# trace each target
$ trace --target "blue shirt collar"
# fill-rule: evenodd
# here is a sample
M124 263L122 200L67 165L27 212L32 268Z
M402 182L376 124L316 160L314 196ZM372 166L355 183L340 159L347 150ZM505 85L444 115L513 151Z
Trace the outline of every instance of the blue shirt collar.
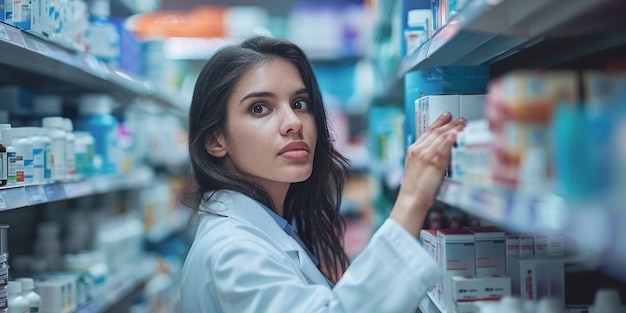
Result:
M292 226L283 218L270 209L265 205L257 201L259 204L275 221L288 235L293 237L294 233L294 230Z
M301 241L297 236L294 236L294 228L282 217L273 211L268 207L262 203L255 200L275 221L278 225L283 231L296 240L302 247L317 267L318 263L319 265L319 261L317 258Z

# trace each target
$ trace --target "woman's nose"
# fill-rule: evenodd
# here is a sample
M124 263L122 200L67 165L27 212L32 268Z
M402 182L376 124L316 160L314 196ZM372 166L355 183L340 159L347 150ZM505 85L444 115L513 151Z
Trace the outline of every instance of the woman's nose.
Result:
M298 115L290 108L283 110L281 127L280 131L282 135L287 135L293 132L297 133L301 132L302 128L302 121Z

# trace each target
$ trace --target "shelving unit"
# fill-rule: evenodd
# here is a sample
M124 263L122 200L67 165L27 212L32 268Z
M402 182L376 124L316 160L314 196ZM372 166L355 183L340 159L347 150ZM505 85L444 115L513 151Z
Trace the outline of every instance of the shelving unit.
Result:
M74 51L0 21L0 70L0 83L11 84L17 84L28 87L40 93L61 93L65 94L95 92L104 92L121 99L133 99L137 97L144 97L152 100L164 108L170 110L176 114L182 114L186 111L177 100L178 95L165 91L149 81L109 67L90 54Z
M543 67L561 64L574 59L610 48L626 44L626 36L617 30L626 29L626 22L620 15L626 5L620 0L599 0L595 1L579 0L568 1L566 6L560 0L501 0L497 1L485 0L471 0L455 17L439 30L422 46L403 58L385 88L384 97L399 103L403 102L403 77L406 72L437 66L450 65L475 65L500 63L504 70L520 66ZM516 59L516 53L534 51L539 52L530 59ZM550 45L555 42L559 44Z
M187 109L182 104L180 95L164 89L147 80L111 67L91 55L49 40L32 32L23 30L0 21L0 85L17 85L28 89L37 94L55 94L70 99L84 93L103 93L111 95L124 107L134 102L144 105L151 112L171 114L181 117L185 116ZM155 170L148 165L137 165L133 170L123 174L112 174L89 177L78 177L61 181L47 181L42 183L13 185L0 187L0 213L11 210L5 214L13 219L19 214L25 216L24 220L29 220L34 211L23 208L57 201L127 190L137 190L148 187L157 179ZM105 299L94 300L76 309L73 313L100 313L114 310L117 304L144 286L156 273L156 259L146 256L143 260L124 269L123 281L113 283ZM156 245L159 241L180 231L187 220L181 213L175 218L163 222L144 234L144 240ZM127 5L116 0L118 7ZM18 115L30 114L27 109ZM19 239L23 234L14 233Z
M461 208L468 213L491 223L505 227L509 231L532 234L538 233L564 232L571 217L566 200L558 195L547 192L540 195L527 195L499 186L490 186L470 185L447 179L441 185L437 199L440 201L455 207Z
M626 21L623 17L626 2L615 0L575 0L564 2L557 0L473 0L419 48L400 60L393 75L387 81L382 92L384 99L393 103L404 103L404 75L408 72L439 66L456 65L489 65L493 77L519 68L555 68L577 66L603 66L608 59L626 55ZM607 271L617 277L626 278L626 271L622 266L626 260L626 246L622 244L626 239L626 212L615 206L616 200L598 199L570 199L547 187L541 194L524 193L500 186L470 185L446 178L440 187L437 200L511 232L531 234L558 232L564 233L569 243L573 243L582 255L576 262L608 267ZM430 293L419 305L421 312L445 312ZM382 1L381 6L387 11L392 5L391 1Z

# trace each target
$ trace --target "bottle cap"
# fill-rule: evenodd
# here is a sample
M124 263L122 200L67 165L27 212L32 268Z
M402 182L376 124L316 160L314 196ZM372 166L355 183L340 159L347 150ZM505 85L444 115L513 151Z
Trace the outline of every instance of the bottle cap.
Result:
M43 127L50 128L63 129L64 127L64 118L59 116L53 116L49 117L45 117L42 119L42 123Z
M22 287L20 282L14 281L9 281L7 286L7 290L9 294L13 294L18 293L18 294L22 292Z
M110 2L107 0L92 0L89 7L89 11L92 16L105 17L109 17L110 15Z
M16 279L16 281L21 283L21 287L22 291L26 291L33 290L34 288L34 280L31 278L24 277Z

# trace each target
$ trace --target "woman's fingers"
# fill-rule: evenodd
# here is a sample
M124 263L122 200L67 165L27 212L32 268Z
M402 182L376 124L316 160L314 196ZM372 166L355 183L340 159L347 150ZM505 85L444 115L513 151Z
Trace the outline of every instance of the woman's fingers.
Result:
M448 123L452 120L452 116L450 112L444 112L429 126L428 131L438 128Z
M447 134L451 132L456 133L462 131L467 123L464 118L459 118L457 119L437 127L433 124L429 130L420 137L416 143L421 146L428 147L435 141L441 140L441 138L447 136Z

